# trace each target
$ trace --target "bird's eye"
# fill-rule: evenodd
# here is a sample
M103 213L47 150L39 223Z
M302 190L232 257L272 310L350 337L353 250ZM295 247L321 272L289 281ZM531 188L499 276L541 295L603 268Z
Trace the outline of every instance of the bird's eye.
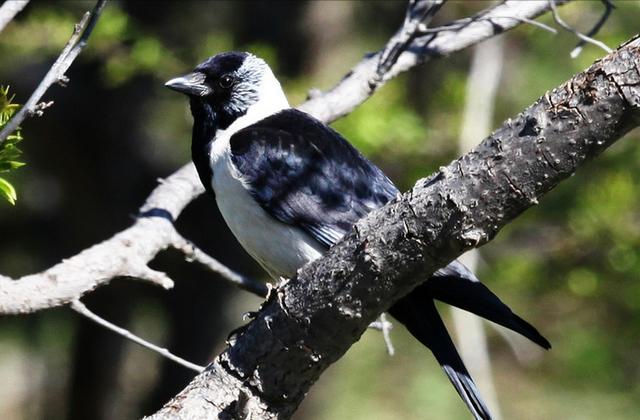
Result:
M230 75L228 74L224 74L226 75L221 76L219 80L219 84L221 88L226 89L230 88L234 82L234 78Z

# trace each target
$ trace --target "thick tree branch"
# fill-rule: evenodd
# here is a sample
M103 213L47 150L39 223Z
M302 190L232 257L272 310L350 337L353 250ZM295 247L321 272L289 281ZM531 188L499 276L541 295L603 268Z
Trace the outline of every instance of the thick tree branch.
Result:
M458 146L460 153L465 153L477 146L478 141L489 134L493 126L494 109L503 69L504 58L506 54L505 41L504 37L495 37L474 47L466 88L464 109ZM455 307L450 307L458 350L482 394L494 420L503 420L494 380L485 324L481 318L471 313ZM460 256L459 260L473 272L477 272L480 253L479 249L474 249Z
M174 247L186 253L187 257L201 263L227 280L246 290L264 296L266 292L264 286L232 271L199 250L190 247L176 231L172 223L179 215L184 207L204 191L192 165L187 164L164 180L150 195L140 211L141 217L131 227L96 245L40 273L25 276L15 280L0 275L0 314L26 313L70 303L100 285L108 283L114 277L139 277L160 283L165 287L171 287L171 281L164 275L149 269L147 263L153 259L157 253L169 247ZM399 55L395 64L383 75L384 82L430 58L450 53L479 42L502 31L510 29L539 15L548 9L549 3L545 0L529 2L509 1L488 9L473 18L458 20L428 36L431 41L428 46L418 47L426 42L424 37L414 39L408 51ZM330 122L350 112L373 93L367 88L363 91L375 73L379 63L373 56L365 59L332 90L302 104L300 108L326 122ZM406 24L413 21L406 18L398 33L407 32ZM436 4L421 0L420 4ZM415 25L420 30L425 29Z
M113 277L127 276L140 278L154 282L166 288L172 287L172 281L165 275L150 269L147 265L159 252L174 244L175 234L173 220L193 198L202 192L202 186L194 182L195 170L192 165L187 165L162 182L151 194L140 210L140 215L133 225L101 243L97 244L41 273L25 276L16 280L0 276L0 313L9 314L26 313L69 303L100 285L109 282Z
M98 0L95 6L91 12L86 12L81 21L75 25L73 33L63 50L34 92L24 105L11 119L0 132L0 146L7 137L17 129L24 119L34 114L51 105L52 103L40 104L40 100L49 88L55 83L64 82L67 80L65 74L68 69L86 45L89 37L95 26L106 3L106 0Z
M239 418L282 419L291 416L311 386L328 366L342 356L379 314L435 271L470 248L477 247L491 240L502 227L534 204L547 192L640 123L640 39L636 39L545 95L519 115L508 121L473 150L426 179L421 180L409 191L357 223L356 227L323 257L301 268L296 277L272 292L255 319L239 332L229 347L179 394L151 419Z

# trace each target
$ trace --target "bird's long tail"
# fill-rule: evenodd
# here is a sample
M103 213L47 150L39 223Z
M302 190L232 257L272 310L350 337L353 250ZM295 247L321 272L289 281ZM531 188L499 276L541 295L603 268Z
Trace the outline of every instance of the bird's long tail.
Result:
M446 267L438 271L430 278L390 308L389 313L405 326L414 337L431 350L451 382L473 415L476 420L491 420L491 415L476 386L459 355L436 309L433 298L468 311L494 322L521 334L545 349L549 349L552 345L533 326L517 315L493 293L476 278L474 274L458 261L454 261Z
M436 309L432 299L425 299L418 293L411 293L396 303L389 311L392 316L405 325L411 334L423 344L431 350L456 390L467 406L476 420L490 420L492 417L477 388L459 355Z
M446 267L438 271L430 278L413 292L421 295L426 299L431 297L470 312L517 332L545 349L550 349L551 345L548 340L539 333L537 329L516 314L483 284L479 281L473 273L458 261L454 261Z

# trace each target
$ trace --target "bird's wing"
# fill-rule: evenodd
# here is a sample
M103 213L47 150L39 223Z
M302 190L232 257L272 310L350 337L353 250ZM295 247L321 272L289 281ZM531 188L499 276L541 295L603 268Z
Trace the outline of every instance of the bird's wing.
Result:
M516 314L492 292L476 278L474 274L460 262L456 260L445 267L435 272L429 280L418 287L432 297L438 300L465 310L510 329L526 337L547 350L551 348L549 341L540 334L537 329Z
M307 114L293 109L288 109L275 114L237 132L230 139L231 160L252 196L267 213L281 222L301 228L326 247L333 245L360 219L372 210L382 206L398 194L398 190L382 171L363 156L335 131Z
M409 332L423 344L430 349L460 396L468 407L476 420L491 420L491 415L476 386L459 355L436 309L433 300L416 289L411 293L403 298L390 308L389 313L400 322L405 325Z

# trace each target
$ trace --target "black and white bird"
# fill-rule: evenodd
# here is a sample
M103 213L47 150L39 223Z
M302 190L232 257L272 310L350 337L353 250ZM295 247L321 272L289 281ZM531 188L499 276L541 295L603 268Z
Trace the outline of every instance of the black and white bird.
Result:
M382 171L362 155L337 132L308 114L291 108L279 83L269 67L262 59L246 52L226 52L209 58L188 74L168 81L165 86L188 95L194 122L192 137L192 157L201 180L208 192L214 194L222 216L241 245L274 279L293 277L301 266L321 256L369 212L384 205L398 194L398 190ZM515 314L470 271L459 262L455 261L440 270L393 306L389 312L410 331L412 335L429 348L476 419L491 419L490 414L456 349L434 305L434 299L459 307L518 332L548 350L550 344L535 328Z

